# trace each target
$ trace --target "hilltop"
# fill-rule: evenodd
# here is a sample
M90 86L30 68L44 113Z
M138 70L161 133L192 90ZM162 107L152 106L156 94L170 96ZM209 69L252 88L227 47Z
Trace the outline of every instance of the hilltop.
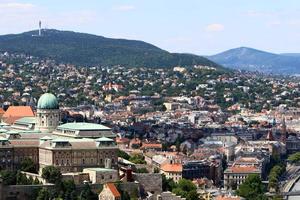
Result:
M229 68L236 69L240 69L252 71L257 71L266 73L283 74L300 74L300 56L297 54L277 54L263 51L251 48L245 47L241 47L239 48L231 49L221 53L211 56L206 57L217 63Z
M37 34L37 31L33 31L17 34L4 35L0 36L0 51L5 51L17 53L24 53L43 58L50 58L60 62L71 63L71 64L92 66L93 65L111 66L118 65L137 67L145 66L148 67L173 67L178 65L185 66L202 65L216 67L221 67L206 58L200 56L189 54L170 53L151 44L142 41L121 39L115 39L94 35L69 31L61 31L52 29L50 30L43 30L43 37L33 36Z

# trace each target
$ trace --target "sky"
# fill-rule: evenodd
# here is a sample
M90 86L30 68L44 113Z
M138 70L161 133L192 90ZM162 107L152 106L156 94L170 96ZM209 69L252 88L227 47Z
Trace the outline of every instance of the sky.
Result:
M0 0L0 34L20 33L38 28L38 20L42 20L42 27L89 33L112 38L119 38L143 40L171 52L190 53L201 55L212 55L233 48L244 46L277 53L300 53L300 0L295 0Z

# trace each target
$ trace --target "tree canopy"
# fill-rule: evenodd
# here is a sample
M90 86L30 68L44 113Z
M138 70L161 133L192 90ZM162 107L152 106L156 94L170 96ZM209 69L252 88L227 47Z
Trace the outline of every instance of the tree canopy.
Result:
M287 160L292 163L294 164L299 162L300 160L300 152L296 152L298 153L295 153L289 156Z
M61 173L59 169L53 166L48 166L42 169L42 178L46 179L49 183L55 183L59 181L61 181L61 175L62 177Z
M265 188L262 183L260 176L256 174L250 174L245 180L245 182L240 185L238 190L236 191L237 195L238 195L247 199L248 200L267 200L267 198L264 194L265 192Z
M29 158L25 158L21 163L20 169L23 171L27 172L36 173L37 173L36 165L35 164L32 159Z
M182 180L179 180L178 184L175 185L175 188L173 188L172 192L184 198L186 198L186 200L195 200L199 199L196 189L197 189L195 185L193 184L191 180L184 179L180 179Z

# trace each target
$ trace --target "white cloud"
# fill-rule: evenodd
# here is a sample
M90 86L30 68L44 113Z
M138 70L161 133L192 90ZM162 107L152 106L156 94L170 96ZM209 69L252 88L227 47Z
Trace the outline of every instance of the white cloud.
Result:
M35 6L35 5L28 3L24 3L10 2L10 3L8 2L6 3L0 3L0 9L7 9L12 10L16 9L29 10L34 8Z
M135 6L131 5L121 5L113 8L115 9L113 10L122 11L130 11L135 9Z
M216 23L212 24L210 24L206 26L205 30L209 32L218 32L223 31L225 27L224 26L224 25Z
M6 0L0 0L0 11L1 15L0 20L0 34L14 33L18 33L35 29L37 29L38 25L38 21L41 20L43 27L60 29L69 30L74 30L79 27L90 27L96 21L101 21L103 20L95 11L91 10L72 10L68 12L56 12L55 14L46 8L34 4L24 3L19 3L8 1L2 2Z

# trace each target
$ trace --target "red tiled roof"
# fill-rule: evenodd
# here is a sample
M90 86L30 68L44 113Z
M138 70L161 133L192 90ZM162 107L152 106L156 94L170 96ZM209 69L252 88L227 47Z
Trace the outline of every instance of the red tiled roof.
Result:
M163 170L165 172L182 172L182 164L178 163L176 164L166 164L162 166L161 165L161 170Z
M161 149L162 148L162 144L148 143L143 143L142 147L140 148L142 149L153 148L157 148Z
M254 166L234 166L230 168L230 171L234 173L248 173L257 172L258 170L258 168Z
M233 196L226 196L220 195L216 197L216 200L241 200L241 198L236 196L235 197Z
M131 141L127 138L118 138L120 137L116 138L116 143L128 143Z
M7 110L3 115L3 118L4 122L11 124L15 122L16 120L21 118L24 117L34 117L34 113L31 107L29 106L10 106Z
M239 163L252 163L256 164L258 161L258 159L254 157L241 157L237 159L236 162Z
M111 191L115 198L120 198L121 196L119 192L113 183L108 183L106 184L110 191Z

